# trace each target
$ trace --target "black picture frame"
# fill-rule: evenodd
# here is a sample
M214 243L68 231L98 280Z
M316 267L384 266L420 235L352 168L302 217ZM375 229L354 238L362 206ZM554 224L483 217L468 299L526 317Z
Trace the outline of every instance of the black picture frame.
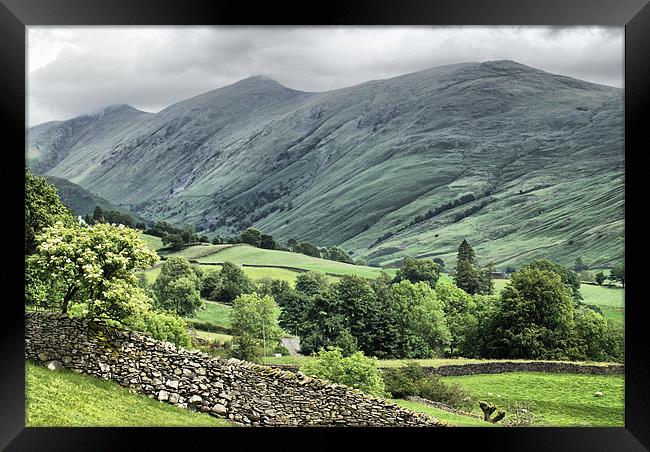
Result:
M3 173L5 218L0 224L5 244L15 255L4 259L6 265L0 276L5 294L1 318L4 324L0 330L0 449L15 450L123 450L137 447L138 440L172 449L226 447L226 441L233 440L245 448L252 439L261 440L265 447L308 447L321 438L335 448L339 440L333 434L355 435L364 445L368 440L381 441L382 445L421 448L472 446L482 449L517 450L587 450L591 451L646 450L650 447L650 420L648 416L650 375L647 349L643 346L647 319L643 314L640 278L643 268L632 265L636 256L642 256L642 236L634 216L642 215L632 208L640 197L633 185L643 180L641 160L647 149L644 119L649 108L650 54L650 7L647 0L447 0L443 1L423 0L356 0L313 3L288 1L259 3L227 1L202 2L186 0L0 0L0 124L2 128L2 156L8 164ZM326 25L596 25L625 26L625 142L626 182L625 225L627 288L632 303L626 303L625 428L413 429L292 429L219 429L218 433L210 429L164 428L125 429L121 428L24 428L24 308L19 300L24 289L21 240L24 205L22 171L25 143L25 27L31 25L226 25Z

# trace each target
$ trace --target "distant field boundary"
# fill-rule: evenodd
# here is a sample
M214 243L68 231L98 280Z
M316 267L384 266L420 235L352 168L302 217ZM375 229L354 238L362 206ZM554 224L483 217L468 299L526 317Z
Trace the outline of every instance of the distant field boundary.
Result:
M522 362L504 361L502 362L468 363L466 364L434 366L422 366L426 373L444 376L456 376L518 372L542 372L551 373L574 374L607 375L620 375L624 374L624 364L595 365L561 362L538 361L528 362ZM284 370L295 371L299 370L299 366L288 364L266 364ZM382 370L390 368L379 367Z
M543 372L554 373L577 374L604 375L620 375L624 374L624 364L599 365L595 365L560 362L549 362L545 361L535 362L519 362L505 361L503 362L471 363L459 365L444 365L437 367L424 367L426 372L444 376L459 376L479 374L491 374L513 372Z

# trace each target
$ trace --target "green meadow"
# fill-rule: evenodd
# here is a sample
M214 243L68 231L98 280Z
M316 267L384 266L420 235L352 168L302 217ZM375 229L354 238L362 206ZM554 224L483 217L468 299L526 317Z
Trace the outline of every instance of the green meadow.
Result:
M233 424L225 420L174 406L139 394L135 394L113 382L99 379L67 370L56 372L27 361L25 369L26 373L26 414L25 425L29 427L93 427L97 426L116 427L215 427L232 426Z

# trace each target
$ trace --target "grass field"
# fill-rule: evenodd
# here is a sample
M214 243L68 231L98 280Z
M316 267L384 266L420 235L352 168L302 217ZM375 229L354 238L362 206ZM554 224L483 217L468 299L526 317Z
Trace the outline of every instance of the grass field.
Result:
M228 261L239 264L248 264L292 267L332 274L341 275L352 274L370 278L374 278L380 275L382 269L364 266L359 266L317 258L298 253L282 251L261 249L246 245L240 245L224 248L211 255L199 258L199 262L223 262ZM395 269L386 269L385 271L391 275L395 273Z
M187 331L191 336L195 336L205 340L221 343L223 344L232 340L233 336L227 334L217 333L205 331L191 329Z
M162 239L158 237L146 234L141 234L141 239L143 239L151 250L156 251L161 248L163 248L163 246Z
M518 402L525 402L534 416L534 425L543 426L624 426L624 379L622 375L610 375L604 376L592 375L535 373L503 373L452 377L443 377L443 381L458 383L480 400L486 400L506 409L512 404ZM593 397L596 391L602 391L605 397ZM477 405L475 412L480 415L480 409Z
M301 273L285 269L268 267L259 268L257 267L242 267L245 274L253 281L257 281L266 277L286 281L294 285L296 277ZM152 284L155 280L160 272L160 265L143 271L148 282ZM212 271L217 271L221 269L221 265L200 265L199 263L198 267L205 272ZM334 282L337 278L333 277L327 277Z
M226 305L214 302L210 302L204 301L203 305L200 309L196 311L192 319L210 323L224 327L230 327L231 324L230 319L232 308Z
M202 244L198 245L195 245L176 251L171 252L167 251L161 252L161 256L176 256L185 257L189 259L194 259L213 254L223 249L233 246L234 245L226 244L213 245L211 244Z
M98 379L69 371L55 372L27 361L26 366L26 427L50 427L141 426L145 427L190 426L220 427L234 425L227 421L202 413L195 412L163 403L140 394L134 394L113 382Z
M416 402L400 399L391 399L391 401L405 408L424 413L441 420L447 421L451 426L464 427L494 427L499 425L483 421L472 417L456 414L427 405Z

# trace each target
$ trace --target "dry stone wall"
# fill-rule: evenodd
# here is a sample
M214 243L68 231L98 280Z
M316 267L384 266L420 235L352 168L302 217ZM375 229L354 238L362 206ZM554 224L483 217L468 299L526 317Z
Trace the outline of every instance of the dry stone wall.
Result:
M495 362L476 363L472 363L457 365L447 365L436 367L427 367L425 371L443 376L456 376L480 374L490 374L510 372L539 372L600 375L624 374L624 366L620 364L602 365L592 365L575 363L538 361L530 362L494 361Z
M425 415L405 409L382 399L371 397L351 388L308 377L300 372L293 372L233 359L214 358L204 353L186 350L132 331L117 329L95 321L70 318L65 315L33 312L26 314L25 358L47 363L58 361L66 368L98 377L112 380L164 402L226 418L245 425L264 426L441 426L445 424Z

